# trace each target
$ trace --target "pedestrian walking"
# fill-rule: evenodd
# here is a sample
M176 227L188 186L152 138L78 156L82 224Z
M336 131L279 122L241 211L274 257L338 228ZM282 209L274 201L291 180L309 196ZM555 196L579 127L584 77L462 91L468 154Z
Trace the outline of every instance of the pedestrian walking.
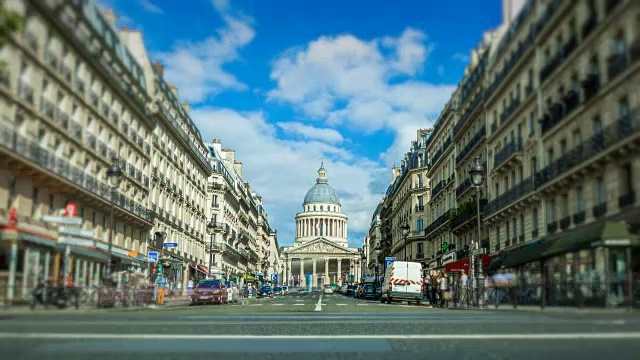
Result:
M468 307L470 307L470 286L469 279L465 271L463 269L460 279L459 283L460 293L460 306L461 308L466 300L467 306Z
M451 294L449 291L449 282L445 274L440 273L439 280L438 279L439 284L440 294L440 305L443 309L444 308L449 306L449 302L451 298Z
M164 300L165 294L165 289L167 285L167 281L165 277L163 275L159 275L156 281L158 293L157 294L157 304L160 305L164 305L165 303L165 298Z

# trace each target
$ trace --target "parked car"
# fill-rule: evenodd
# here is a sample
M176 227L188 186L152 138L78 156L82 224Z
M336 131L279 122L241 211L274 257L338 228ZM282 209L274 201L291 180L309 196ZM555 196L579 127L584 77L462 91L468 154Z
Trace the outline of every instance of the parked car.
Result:
M345 295L349 296L353 296L357 287L356 285L348 285L346 289Z
M354 291L354 297L357 298L362 298L363 292L363 286L362 284L358 284L357 286L356 284L356 289Z
M279 296L284 295L284 293L282 287L278 286L276 286L273 288L273 292L274 296L281 295Z
M228 301L231 302L238 302L240 297L240 290L238 286L232 281L226 281L225 284L227 288L228 296Z
M192 293L191 298L191 304L214 303L218 303L220 304L228 302L228 291L226 286L222 280L205 280L198 283L198 284Z
M365 299L377 299L377 292L373 284L365 284L362 288L362 292L360 296L360 298Z
M324 294L333 294L333 287L330 285L325 285L323 291Z
M258 292L257 295L258 298L267 297L272 297L274 296L272 287L267 285L261 287Z

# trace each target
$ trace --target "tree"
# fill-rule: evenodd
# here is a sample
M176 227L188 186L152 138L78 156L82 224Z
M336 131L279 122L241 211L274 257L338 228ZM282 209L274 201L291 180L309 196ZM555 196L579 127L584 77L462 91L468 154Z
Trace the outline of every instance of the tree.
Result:
M21 29L23 23L23 19L21 15L15 11L5 7L4 0L0 0L0 47L2 47L8 40L11 34ZM0 62L0 76L4 71L5 63Z

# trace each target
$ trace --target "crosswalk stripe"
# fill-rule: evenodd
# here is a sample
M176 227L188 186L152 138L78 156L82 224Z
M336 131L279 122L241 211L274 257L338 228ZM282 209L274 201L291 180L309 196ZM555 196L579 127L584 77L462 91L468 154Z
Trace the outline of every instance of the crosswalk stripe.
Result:
M335 304L338 306L346 306L349 304L338 303L340 304Z
M304 306L305 304L304 303L300 304L301 303L292 304L295 306Z

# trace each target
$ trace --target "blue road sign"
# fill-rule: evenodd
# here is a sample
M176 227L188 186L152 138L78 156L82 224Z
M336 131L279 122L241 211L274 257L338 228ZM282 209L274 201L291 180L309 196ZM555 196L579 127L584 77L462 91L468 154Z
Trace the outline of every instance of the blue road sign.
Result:
M272 274L271 279L271 280L275 282L276 281L278 280L278 275L279 274L276 273Z
M385 260L384 273L386 273L386 269L397 259L394 257L385 257Z
M154 251L150 251L149 253L148 251L148 261L151 262L158 262L159 254L159 253Z
M179 245L176 243L164 243L163 246L166 247L171 248L175 248Z

